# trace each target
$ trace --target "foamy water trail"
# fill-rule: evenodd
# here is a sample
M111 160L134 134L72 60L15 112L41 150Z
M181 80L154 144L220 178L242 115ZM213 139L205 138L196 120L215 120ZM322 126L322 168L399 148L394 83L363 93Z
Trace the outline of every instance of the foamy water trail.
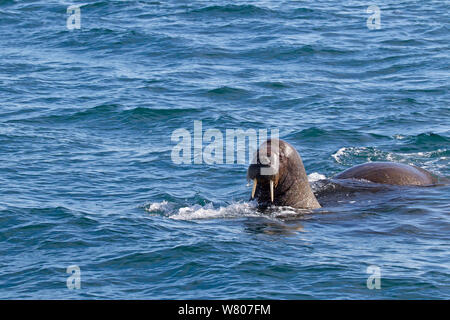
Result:
M440 174L442 170L448 166L448 149L438 149L433 151L405 153L384 151L371 147L343 147L333 154L332 155L336 162L343 165L355 165L363 162L354 160L361 158L364 162L381 161L390 161L419 166L437 174Z
M347 165L354 165L355 156L363 158L366 162L377 161L400 161L402 157L399 157L395 154L391 152L387 152L376 149L372 147L343 147L333 154L332 155L336 162L340 164Z
M263 216L267 218L272 218L285 217L291 215L298 215L300 211L289 207L274 207L268 212L262 213L257 210L257 205L256 201L244 202L235 202L225 206L215 207L213 203L208 203L204 205L195 204L195 205L185 207L177 208L175 204L164 200L165 201L151 203L144 206L146 211L152 214L161 214L167 216L172 219L179 220L213 219L222 218L253 217ZM320 180L326 179L325 175L315 172L308 175L308 181L313 184Z
M195 204L195 205L185 207L177 208L172 204L166 201L152 203L146 206L145 211L156 214L163 214L172 219L179 220L207 219L222 218L229 218L247 216L258 216L262 215L256 210L256 202L238 202L225 206L214 207L214 203L208 203L204 205Z
M247 202L237 202L224 206L215 207L213 203L202 205L197 204L190 206L178 208L175 208L175 205L165 201L147 204L144 209L151 214L161 214L175 220L189 220L212 219L234 218L249 217L262 217L270 219L275 219L286 218L290 216L298 216L311 211L307 210L295 209L290 207L273 207L269 210L264 212L259 211L255 201Z
M325 175L315 172L314 172L308 175L308 181L311 183L313 183L317 181L326 179L327 177Z

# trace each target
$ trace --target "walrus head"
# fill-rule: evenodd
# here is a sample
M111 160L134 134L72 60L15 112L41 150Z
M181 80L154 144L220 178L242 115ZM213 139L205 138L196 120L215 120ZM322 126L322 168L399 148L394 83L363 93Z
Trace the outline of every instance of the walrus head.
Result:
M260 207L265 207L270 205L283 206L290 206L296 208L314 209L320 207L309 185L308 179L300 156L294 148L288 143L282 140L276 139L270 139L261 145L248 169L247 175L247 179L252 180L253 184L251 199L256 199Z

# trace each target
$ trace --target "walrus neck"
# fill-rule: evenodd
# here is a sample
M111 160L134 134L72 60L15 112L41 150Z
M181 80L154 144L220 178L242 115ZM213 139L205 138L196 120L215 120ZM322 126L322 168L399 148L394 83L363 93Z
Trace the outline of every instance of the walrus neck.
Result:
M295 192L302 195L301 198L295 205L295 207L309 209L316 209L321 207L321 206L317 200L311 188L307 179L306 179L301 183L297 183L296 185Z
M311 188L305 171L303 168L299 168L296 173L295 177L290 188L286 192L286 198L290 200L288 205L296 208L311 209L316 209L321 207L314 194Z

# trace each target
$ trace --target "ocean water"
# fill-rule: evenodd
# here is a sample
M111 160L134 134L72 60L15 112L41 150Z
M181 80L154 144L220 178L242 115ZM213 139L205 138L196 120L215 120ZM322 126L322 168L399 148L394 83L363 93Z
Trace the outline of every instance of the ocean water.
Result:
M179 128L194 134L194 121L202 121L203 130L218 129L225 137L226 129L278 129L280 137L293 145L300 153L314 190L320 191L319 179L329 178L351 166L369 161L392 161L418 165L442 177L450 177L449 1L353 1L337 2L328 0L192 1L28 1L0 0L0 255L0 299L450 299L450 187L402 188L381 192L343 194L331 204L313 212L299 212L283 207L262 214L249 199L251 188L246 182L247 163L175 163L171 155L176 143L170 137ZM67 29L68 6L82 3L80 29ZM380 7L380 23L367 25L369 4ZM371 281L370 265L379 271L380 289L369 289ZM67 273L69 266L77 266L80 273ZM79 280L80 288L68 289Z

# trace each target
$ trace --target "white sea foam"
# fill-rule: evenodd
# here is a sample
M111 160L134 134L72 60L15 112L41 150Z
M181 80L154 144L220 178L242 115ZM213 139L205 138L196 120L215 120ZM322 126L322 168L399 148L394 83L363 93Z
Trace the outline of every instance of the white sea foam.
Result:
M239 202L233 203L227 206L221 206L216 209L212 203L210 203L203 205L196 204L191 206L183 207L177 209L174 204L169 203L165 201L148 204L145 209L145 210L151 213L161 213L173 219L180 220L205 219L214 218L220 218L244 216L259 215L256 210L256 203L252 202Z
M166 213L170 212L172 206L166 201L164 200L165 201L152 203L146 206L146 211L153 213L158 212L162 212Z
M337 161L335 162L341 163L341 157L343 157L346 151L347 150L352 148L348 148L344 147L342 148L340 148L336 153L332 154L332 157Z
M339 149L336 153L332 154L332 156L338 163L346 165L353 164L352 160L354 156L361 157L368 162L373 161L377 161L381 160L388 161L399 161L398 157L394 153L381 151L374 148L362 147L344 147Z
M445 156L447 149L441 149L430 151L423 151L408 153L398 153L383 151L374 148L360 147L344 147L339 149L336 153L332 154L332 156L339 164L348 165L353 165L357 164L352 160L355 156L363 159L368 162L373 161L390 161L408 164L415 165L439 174L441 170L446 168L448 165L448 157Z
M207 219L228 218L251 217L263 217L271 219L275 219L280 217L284 218L289 216L302 214L301 210L297 210L289 207L275 207L268 212L263 213L257 210L257 205L255 201L247 202L237 202L224 206L215 207L213 203L210 203L203 205L196 204L191 206L176 208L174 204L165 201L161 202L152 203L146 206L145 210L153 214L159 213L176 220L190 220Z
M327 179L326 178L326 176L322 174L315 172L314 172L308 175L308 181L311 183L321 180Z
M252 202L245 202L241 203L237 203L233 203L225 207L221 206L217 208L214 208L213 204L209 203L204 206L198 205L180 208L178 210L175 214L170 215L170 218L177 220L207 219L220 218L229 218L247 216L261 216L256 210L256 204Z

